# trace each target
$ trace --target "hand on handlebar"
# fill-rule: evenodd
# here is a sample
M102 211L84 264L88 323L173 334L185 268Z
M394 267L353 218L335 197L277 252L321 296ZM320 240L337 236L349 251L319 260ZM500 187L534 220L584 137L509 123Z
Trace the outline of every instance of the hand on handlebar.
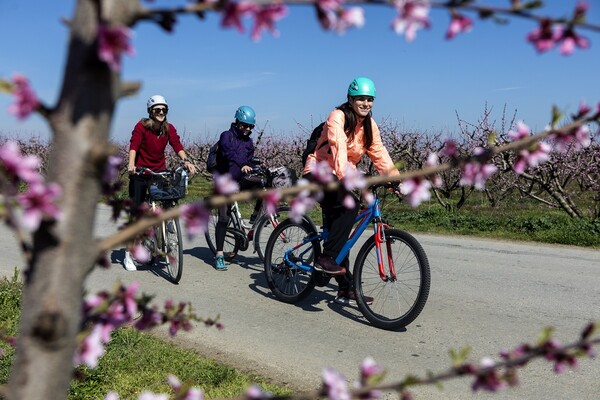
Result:
M246 174L248 174L254 171L254 170L255 169L248 165L244 165L241 169L242 172Z
M196 167L193 162L192 162L188 160L184 160L183 163L184 167L188 170L190 174L194 175L197 171Z

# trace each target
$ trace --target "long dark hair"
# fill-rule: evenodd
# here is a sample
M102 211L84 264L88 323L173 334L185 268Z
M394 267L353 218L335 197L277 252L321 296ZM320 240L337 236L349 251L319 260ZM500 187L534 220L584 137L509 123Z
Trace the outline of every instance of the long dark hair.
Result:
M169 124L166 117L163 122L159 122L151 118L142 118L140 121L145 128L154 131L159 137L163 135L168 135L169 129Z
M352 141L354 139L355 131L358 121L349 99L345 102L336 108L344 113L344 130L348 139L348 141ZM367 149L371 146L373 139L372 127L371 118L371 111L364 119L363 122L363 128L365 136L365 145Z

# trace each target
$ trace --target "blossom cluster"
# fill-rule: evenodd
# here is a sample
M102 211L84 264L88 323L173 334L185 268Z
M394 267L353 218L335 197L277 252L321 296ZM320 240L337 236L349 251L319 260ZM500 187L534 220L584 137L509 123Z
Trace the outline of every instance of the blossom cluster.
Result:
M112 292L102 291L86 298L82 306L83 330L80 335L79 342L73 360L75 366L84 364L92 368L96 367L99 359L105 352L105 345L111 340L111 334L114 330L124 326L132 326L138 330L145 330L168 323L169 327L168 331L171 336L175 336L179 330L189 331L193 328L192 321L204 322L206 326L214 325L221 330L224 326L215 319L200 319L193 312L190 304L183 302L176 304L171 300L165 300L164 311L159 311L157 305L150 305L151 297L146 295L136 296L140 285L135 282L127 286L116 284Z
M31 232L35 231L44 219L57 219L61 217L61 212L56 203L62 193L60 186L55 183L45 183L39 169L41 162L38 156L32 155L23 155L17 143L13 141L7 141L0 149L0 171L5 205L15 205L24 209L19 221L13 219L7 222ZM23 182L26 186L26 190L22 193L20 189Z

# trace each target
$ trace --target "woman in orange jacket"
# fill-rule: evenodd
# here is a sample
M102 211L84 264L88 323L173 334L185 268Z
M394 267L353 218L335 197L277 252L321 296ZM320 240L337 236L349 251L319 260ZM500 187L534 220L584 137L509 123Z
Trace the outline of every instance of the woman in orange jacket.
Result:
M395 175L399 174L387 150L383 144L378 126L371 116L376 93L375 86L371 79L359 76L349 84L346 102L339 106L330 113L317 143L315 152L308 156L304 169L304 174L307 179L311 179L313 170L318 162L326 161L332 169L335 180L342 180L349 168L354 170L364 154L367 154L380 174ZM323 254L316 260L315 269L334 276L339 285L339 290L335 300L339 304L355 304L355 294L351 287L352 280L349 270L349 261L347 257L340 266L335 263L335 259L348 239L359 209L359 201L354 201L355 206L350 209L345 206L343 199L349 193L341 189L333 192L326 192L320 203L324 217L324 227L329 230L329 235L323 246Z

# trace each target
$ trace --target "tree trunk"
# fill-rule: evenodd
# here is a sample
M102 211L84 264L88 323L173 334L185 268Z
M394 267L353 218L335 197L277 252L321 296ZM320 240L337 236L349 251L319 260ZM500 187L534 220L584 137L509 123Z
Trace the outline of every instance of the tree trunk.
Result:
M120 83L118 74L111 72L106 64L98 60L96 41L102 5L101 1L79 0L70 27L71 31L65 72L62 89L57 107L49 111L48 118L53 131L52 150L50 157L47 180L60 183L63 193L59 205L64 215L55 223L46 222L34 233L32 257L25 275L22 312L16 352L6 395L9 400L66 399L72 375L76 336L80 331L82 298L85 279L92 269L97 257L94 236L95 211L101 191L101 181L107 155L109 130Z

